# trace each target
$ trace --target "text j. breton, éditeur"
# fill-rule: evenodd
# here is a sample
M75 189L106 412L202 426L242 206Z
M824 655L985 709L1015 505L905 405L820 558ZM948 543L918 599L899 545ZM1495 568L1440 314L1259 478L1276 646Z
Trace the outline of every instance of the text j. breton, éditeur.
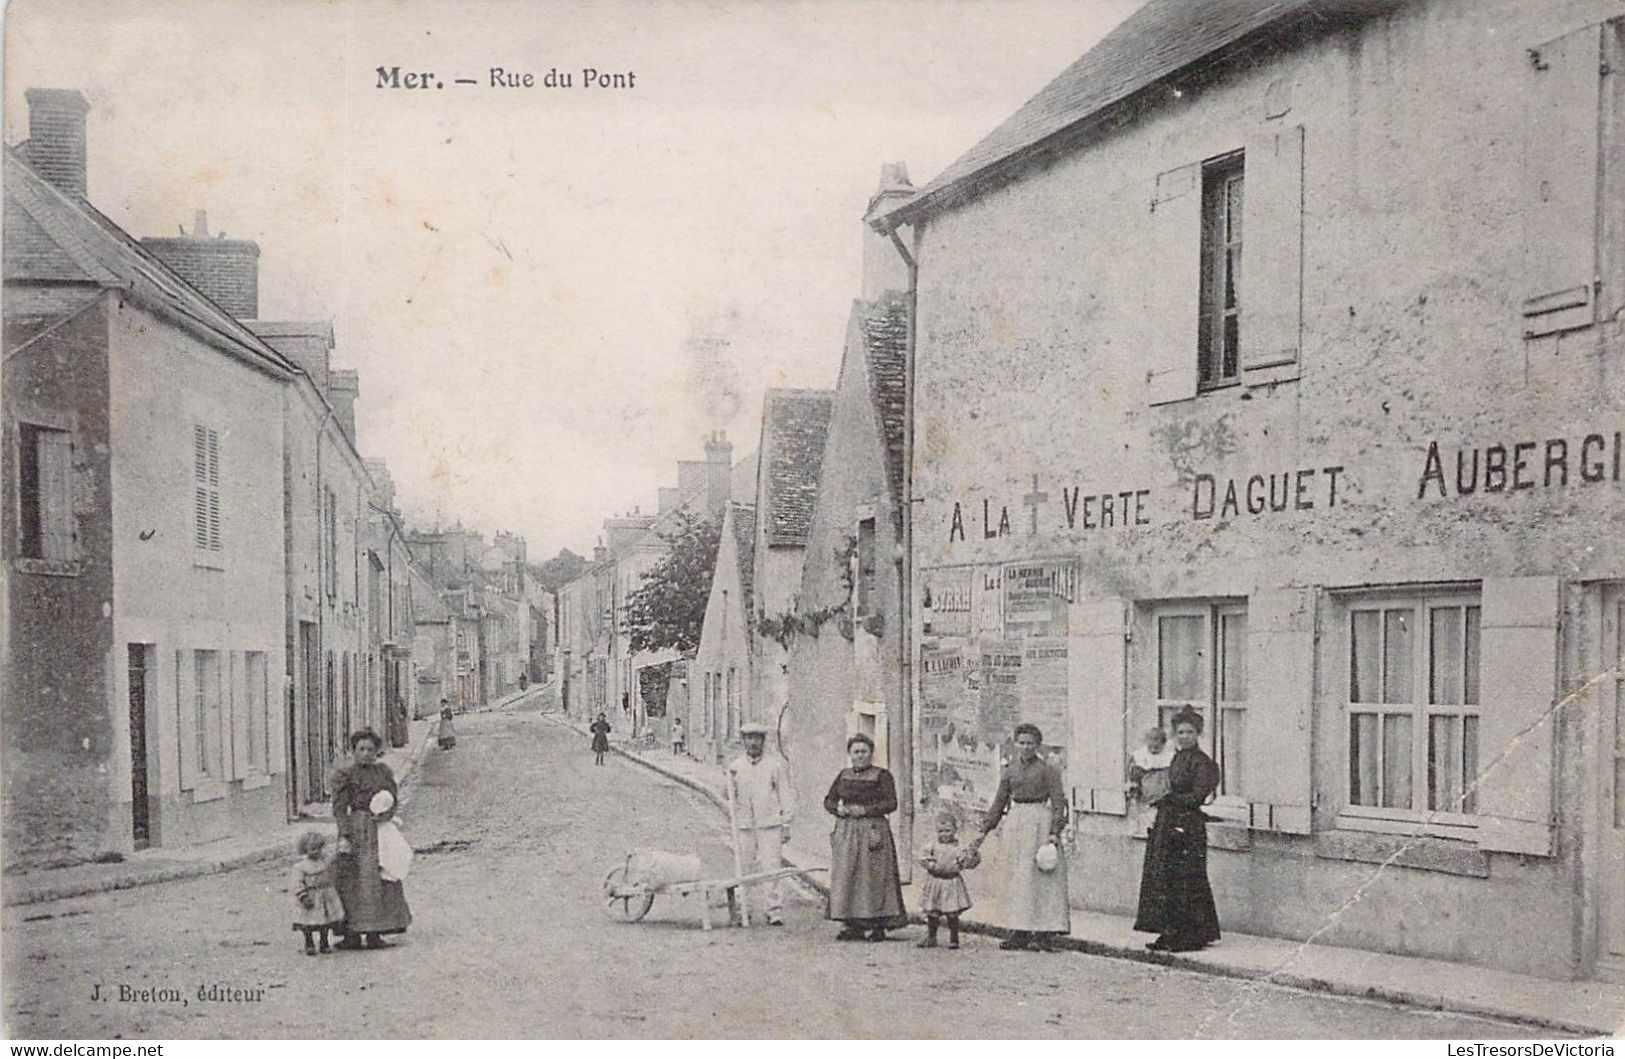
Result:
M491 88L538 89L634 90L637 86L637 73L632 70L606 70L593 67L564 70L554 66L541 73L491 66L483 77L454 76L444 77L431 70L407 70L397 65L381 66L375 69L377 89L428 90L473 86Z

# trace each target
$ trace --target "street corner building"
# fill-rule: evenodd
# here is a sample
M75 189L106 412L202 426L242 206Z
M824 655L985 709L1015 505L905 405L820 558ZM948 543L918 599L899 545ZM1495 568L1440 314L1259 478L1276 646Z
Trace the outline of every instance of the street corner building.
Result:
M4 379L4 837L7 871L74 863L114 854L276 832L308 803L322 801L348 731L369 725L403 743L413 684L410 562L386 464L361 459L355 433L356 373L331 367L332 325L258 319L258 245L209 233L201 210L191 233L137 240L88 203L85 99L71 89L29 89L29 139L5 150Z
M1203 747L1223 768L1208 863L1225 927L1565 978L1620 975L1625 965L1625 709L1619 672L1625 605L1621 410L1625 386L1625 22L1605 0L1317 2L1151 0L932 182L870 217L876 232L896 236L915 273L908 490L898 509L907 523L916 804L985 810L1013 724L1036 721L1066 776L1076 836L1071 898L1076 907L1132 915L1144 850L1125 800L1126 761L1144 730L1189 707L1206 718Z

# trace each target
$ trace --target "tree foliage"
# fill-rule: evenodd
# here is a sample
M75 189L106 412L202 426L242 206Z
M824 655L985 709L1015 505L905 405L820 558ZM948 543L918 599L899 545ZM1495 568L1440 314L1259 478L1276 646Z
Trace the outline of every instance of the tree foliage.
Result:
M687 654L698 648L720 540L720 519L705 519L686 511L679 513L677 525L660 535L668 550L658 563L643 575L642 585L626 599L626 621L632 651L653 651L671 648Z
M532 564L532 570L537 580L546 590L555 592L578 578L587 567L589 561L565 547L555 557L540 564Z

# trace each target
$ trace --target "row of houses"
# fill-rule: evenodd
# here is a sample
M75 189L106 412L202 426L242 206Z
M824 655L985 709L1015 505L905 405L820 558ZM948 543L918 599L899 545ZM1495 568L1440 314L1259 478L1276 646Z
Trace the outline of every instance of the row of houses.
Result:
M549 600L523 589L524 542L498 538L499 557L475 554L475 575L433 567L434 545L404 525L385 461L365 458L356 432L357 373L334 366L335 335L328 321L276 321L259 318L257 244L210 233L204 213L177 236L137 239L87 201L86 100L75 90L29 89L29 139L5 150L3 590L5 841L7 871L210 840L281 825L329 794L329 776L352 730L370 726L400 745L409 715L432 710L442 694L469 705L503 692L525 672L541 676Z
M1612 0L1225 0L1151 0L938 176L916 190L889 173L866 219L873 240L817 456L811 497L779 492L774 396L768 398L756 495L730 501L703 640L687 676L690 745L715 757L747 717L774 727L811 821L851 731L869 731L901 788L896 827L904 865L941 808L974 819L989 803L1015 722L1038 722L1071 796L1072 901L1076 908L1132 915L1145 841L1125 798L1126 760L1144 730L1188 706L1205 716L1204 747L1224 771L1210 830L1210 870L1226 928L1566 978L1625 975L1625 492L1625 125L1625 24ZM902 270L881 280L880 249Z

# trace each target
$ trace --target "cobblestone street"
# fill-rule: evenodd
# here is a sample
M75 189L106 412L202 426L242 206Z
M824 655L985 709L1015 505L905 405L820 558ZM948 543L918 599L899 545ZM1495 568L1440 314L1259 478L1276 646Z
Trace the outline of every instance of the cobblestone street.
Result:
M1502 1037L1523 1035L1520 1027L1328 997L1077 954L1010 954L985 937L970 936L961 952L915 950L916 927L889 944L836 945L811 895L792 901L786 928L703 932L693 899L658 898L648 918L635 926L613 922L599 910L598 884L621 853L639 847L700 852L709 874L732 873L720 816L701 796L615 756L594 768L583 739L539 713L496 713L463 718L456 750L432 753L404 802L404 831L420 852L407 887L416 922L391 950L306 958L291 930L281 864L85 898L8 909L5 921L6 1022L12 1037L76 1038L307 1037L842 1037ZM119 987L174 991L177 1001L119 1001ZM199 987L249 990L249 1001L200 1001Z

